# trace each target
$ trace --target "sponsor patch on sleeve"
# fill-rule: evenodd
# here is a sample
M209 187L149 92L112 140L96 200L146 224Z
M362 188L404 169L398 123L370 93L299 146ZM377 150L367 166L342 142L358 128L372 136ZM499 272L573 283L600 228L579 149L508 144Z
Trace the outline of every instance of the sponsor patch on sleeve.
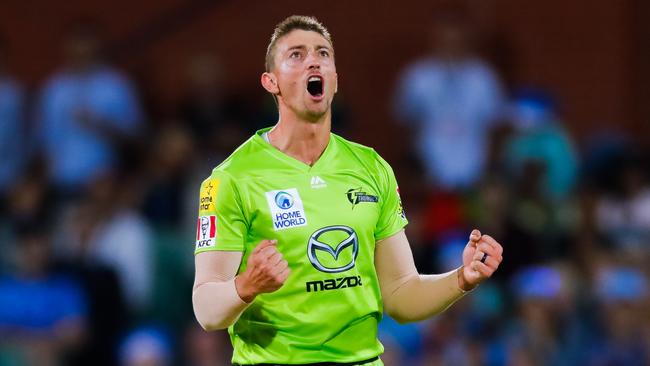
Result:
M197 226L196 249L198 249L215 246L216 230L216 223L217 219L216 215L209 215L207 216L199 216L198 219Z
M199 213L202 215L208 213L215 213L215 202L220 181L217 179L209 179L202 184L200 194L200 200Z

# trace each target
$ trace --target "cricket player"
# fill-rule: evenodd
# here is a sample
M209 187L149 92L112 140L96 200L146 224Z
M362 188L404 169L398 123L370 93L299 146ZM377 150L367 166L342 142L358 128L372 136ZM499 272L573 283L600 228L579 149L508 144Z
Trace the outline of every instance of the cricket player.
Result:
M404 228L407 222L400 200L398 185L391 167L372 149L349 141L331 132L331 103L337 91L337 77L332 39L325 27L314 18L292 15L276 27L267 50L265 71L261 77L261 85L276 99L280 117L274 127L258 131L215 169L201 185L195 256L194 313L205 330L228 329L234 349L232 362L236 365L381 365L382 346L377 338L378 326L384 312L401 322L417 321L440 313L495 272L502 259L502 246L492 238L474 229L462 254L463 266L450 272L436 275L422 275L417 272Z

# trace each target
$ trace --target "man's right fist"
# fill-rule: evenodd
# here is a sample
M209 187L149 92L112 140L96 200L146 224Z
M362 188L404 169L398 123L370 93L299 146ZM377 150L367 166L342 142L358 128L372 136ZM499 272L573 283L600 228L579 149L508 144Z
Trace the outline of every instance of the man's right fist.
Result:
M248 259L246 270L235 278L235 285L240 298L244 301L250 303L259 293L269 293L278 290L286 280L290 272L287 261L283 259L282 255L276 248L277 240L262 240L253 251Z

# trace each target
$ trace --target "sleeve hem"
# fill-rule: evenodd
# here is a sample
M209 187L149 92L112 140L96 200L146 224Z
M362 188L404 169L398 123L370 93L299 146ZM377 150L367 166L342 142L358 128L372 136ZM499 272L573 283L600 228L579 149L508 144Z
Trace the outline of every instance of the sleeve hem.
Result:
M226 245L220 245L222 246L218 246L203 248L194 251L194 255L204 252L218 251L239 252L244 252L244 248L240 246Z
M379 235L375 235L375 242L385 239L391 236L396 234L407 226L408 222L404 222L401 224L393 230L388 231L380 233Z

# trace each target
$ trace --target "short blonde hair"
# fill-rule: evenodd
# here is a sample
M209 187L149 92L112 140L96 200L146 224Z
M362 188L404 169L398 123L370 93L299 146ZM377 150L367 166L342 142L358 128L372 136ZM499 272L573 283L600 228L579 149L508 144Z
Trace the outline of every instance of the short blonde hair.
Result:
M314 17L297 15L292 15L281 22L276 26L267 49L265 61L265 68L268 73L274 66L274 58L275 46L279 39L296 29L316 32L325 38L333 48L333 44L331 36L328 30Z

